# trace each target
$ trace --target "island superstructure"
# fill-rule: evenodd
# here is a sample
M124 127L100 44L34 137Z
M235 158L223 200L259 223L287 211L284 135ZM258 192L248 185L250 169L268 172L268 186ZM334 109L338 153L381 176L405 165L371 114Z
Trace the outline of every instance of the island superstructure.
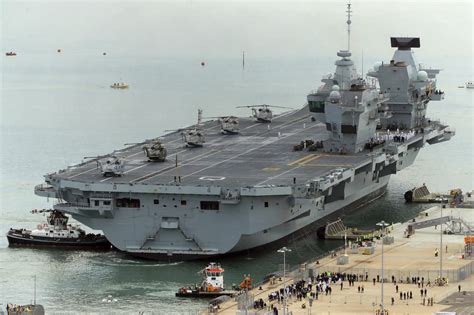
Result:
M391 61L378 64L368 74L372 79L366 80L356 71L349 49L339 51L334 74L325 76L320 87L307 96L308 103L300 109L286 112L265 122L250 118L239 118L238 134L222 133L219 120L201 122L186 129L198 129L207 137L201 146L186 146L179 130L159 137L160 144L167 150L167 159L161 162L151 161L143 154L143 147L158 139L151 139L45 176L45 183L34 187L37 195L59 199L54 209L67 213L89 227L102 230L109 241L117 248L132 255L153 259L188 259L203 258L242 251L266 245L316 228L326 222L325 218L345 209L354 208L370 202L384 193L391 176L411 165L425 143L432 144L449 140L454 134L446 124L425 117L428 101L443 99L444 93L437 91L436 77L440 70L421 68L415 61L412 49L420 46L420 38L391 38L391 44L396 50ZM104 177L96 165L113 156L124 161L120 176ZM294 145L307 140L323 143L322 148L293 151ZM347 25L351 24L349 7Z

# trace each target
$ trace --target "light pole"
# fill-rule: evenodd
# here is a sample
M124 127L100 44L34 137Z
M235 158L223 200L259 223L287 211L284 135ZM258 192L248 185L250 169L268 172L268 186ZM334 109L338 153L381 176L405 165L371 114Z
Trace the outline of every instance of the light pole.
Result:
M34 304L36 307L36 275L34 275Z
M291 249L285 248L287 247L283 247L280 249L276 251L279 253L283 253L283 294L283 315L287 314L286 313L286 290L285 286L286 270L286 252L291 252Z
M442 266L443 248L443 228L442 230L443 224L443 207L448 203L444 203L442 206L441 204L440 215L441 220L440 225L440 250L439 248L440 260L439 283L443 285L445 285L444 284L442 280Z
M384 313L384 240L383 238L384 234L384 230L387 225L388 227L388 224L384 221L382 219L382 221L376 224L376 225L381 227L382 232L381 237L382 244L381 267L381 314L383 315Z

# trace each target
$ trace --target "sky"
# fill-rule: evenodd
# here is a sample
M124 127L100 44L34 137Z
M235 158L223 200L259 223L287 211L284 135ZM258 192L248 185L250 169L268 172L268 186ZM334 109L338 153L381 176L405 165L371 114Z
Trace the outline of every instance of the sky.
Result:
M3 51L10 51L38 53L61 49L82 54L99 50L118 55L137 56L152 56L158 58L228 58L241 55L244 50L249 58L304 59L329 56L333 61L335 50L347 48L345 1L340 0L334 1L203 1L199 0L177 1L55 1L37 0L31 1L1 0L0 4L1 16L1 43ZM455 50L457 58L464 57L472 72L473 46L473 1L397 1L352 1L353 8L351 46L355 58L363 53L370 60L372 56L386 56L392 53L389 43L389 36L421 36L421 50L426 50L425 59L430 60L452 57Z

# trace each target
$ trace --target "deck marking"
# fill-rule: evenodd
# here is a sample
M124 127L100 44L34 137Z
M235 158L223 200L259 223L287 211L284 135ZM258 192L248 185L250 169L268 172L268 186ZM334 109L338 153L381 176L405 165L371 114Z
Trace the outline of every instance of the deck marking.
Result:
M129 182L139 182L150 179L157 176L163 175L170 172L171 171L175 171L176 167L173 166L171 169L164 169L160 171L156 171L157 174L150 176L149 175L153 174L153 172L149 174L140 177ZM181 166L187 165L191 162L197 161L198 160L203 157L207 157L206 155L210 156L212 154L219 152L218 150L212 150L199 155L198 155L188 160L184 161L183 162L182 164L178 164L178 168Z
M270 172L273 171L278 171L282 168L278 167L268 167L264 168L261 170Z
M299 166L295 166L297 167L292 168L274 176L270 177L263 181L257 184L253 186L259 186L269 181L279 177L287 173L297 169L301 167Z
M315 160L321 157L322 156L316 155L314 155L314 156L310 158L305 160L302 162L298 163L298 165L301 165L299 166L303 165L303 166L310 162Z
M304 163L303 162L312 158L315 156L318 156L315 154L310 154L308 155L307 155L303 157L288 164L288 166L292 166L300 163Z
M185 178L193 175L213 167L229 161L238 157L256 150L273 143L277 142L278 140L286 138L292 136L301 132L302 131L299 131L295 133L290 135L279 137L281 138L274 139L270 139L265 143L261 145L243 152L239 154L233 156L229 158L213 164L208 166L189 174L181 177ZM318 125L314 125L302 130L307 130L316 126Z

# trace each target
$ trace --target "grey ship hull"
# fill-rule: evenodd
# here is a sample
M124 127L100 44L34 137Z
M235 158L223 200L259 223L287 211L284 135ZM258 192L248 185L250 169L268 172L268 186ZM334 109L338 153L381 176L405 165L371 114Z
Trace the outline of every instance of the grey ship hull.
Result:
M322 218L309 218L306 220L300 220L299 224L294 224L291 227L287 224L283 224L280 229L275 229L270 236L268 232L261 231L249 236L243 236L234 250L222 255L223 256L229 256L249 253L249 251L255 252L278 248L282 246L288 246L289 243L311 236L315 236L316 231L330 221L337 218L343 212L347 212L356 210L366 205L383 196L386 192L387 184L372 193L342 208L335 211L329 215ZM199 255L192 256L187 254L170 256L165 254L134 253L133 256L151 260L167 261L171 260L176 261L207 259L213 256L203 257ZM316 220L304 225L312 219ZM288 234L288 231L295 231ZM282 234L286 236L281 237Z
M292 152L292 144L304 139L324 140L323 124L311 121L306 108L284 114L274 120L270 129L266 125L242 118L240 135L226 136L217 131L217 122L208 122L203 127L208 130L207 142L203 148L185 148L176 132L161 138L171 156L178 151L181 155L179 168L174 167L174 162L154 163L145 161L139 145L114 153L132 159L126 167L125 176L104 178L97 172L94 162L85 163L46 176L47 185L40 185L35 188L36 195L57 198L67 201L56 205L55 209L71 214L75 219L95 229L101 229L112 244L120 250L135 256L164 260L204 258L239 252L273 243L313 229L338 211L365 203L381 194L387 186L390 176L412 164L420 148L427 142L433 143L450 140L444 126L435 122L425 126L425 131L404 143L394 143L357 154L345 155L316 152ZM218 209L203 209L202 201L218 203ZM118 200L139 200L139 204L128 205L118 204Z

